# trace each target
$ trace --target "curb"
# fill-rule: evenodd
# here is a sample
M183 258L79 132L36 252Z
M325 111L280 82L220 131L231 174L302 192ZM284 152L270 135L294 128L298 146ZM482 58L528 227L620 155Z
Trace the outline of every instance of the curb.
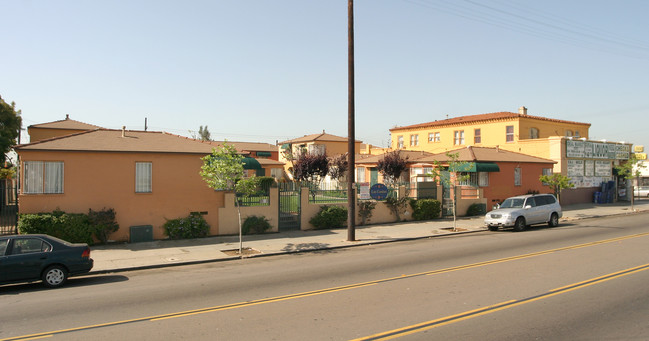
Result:
M489 231L485 228L476 229L476 230L453 232L442 234L428 235L424 236L396 238L391 240L361 241L355 244L331 246L332 247L323 247L311 249L264 253L242 256L229 256L229 257L171 263L157 264L138 266L119 268L91 271L85 275L98 275L119 272L125 272L173 267L213 263L274 256L302 253L317 252L327 250L332 250L350 248L362 246L375 245L432 238L443 237ZM649 210L640 210L636 209L635 211L603 215L591 215L583 217L560 218L562 222L608 217L623 216L632 214L649 213Z
M157 264L129 267L91 271L83 275L98 275L119 272L125 272L173 267L202 264L222 262L275 256L302 253L306 253L349 248L372 245L376 245L390 243L416 240L440 237L446 237L464 234L483 232L488 231L485 229L479 229L481 230L461 231L444 234L413 237L407 237L388 240L384 240L361 242L355 244L331 246L332 247L323 247L311 249L264 253L245 256L232 256L220 258L172 263Z

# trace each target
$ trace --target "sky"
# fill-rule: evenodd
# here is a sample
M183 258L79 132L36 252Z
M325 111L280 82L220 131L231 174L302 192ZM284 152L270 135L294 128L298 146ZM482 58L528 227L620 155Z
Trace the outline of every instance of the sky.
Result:
M144 130L163 131L190 137L205 125L215 140L274 143L323 131L347 137L348 113L348 0L174 0L1 0L0 39L0 97L22 111L23 127L64 119L66 114L75 120L112 129ZM461 116L504 111L516 112L524 105L531 115L593 124L589 131L591 140L626 141L649 148L649 19L649 0L355 0L354 5L355 139L381 147L389 146L390 128ZM25 130L22 143L29 141Z

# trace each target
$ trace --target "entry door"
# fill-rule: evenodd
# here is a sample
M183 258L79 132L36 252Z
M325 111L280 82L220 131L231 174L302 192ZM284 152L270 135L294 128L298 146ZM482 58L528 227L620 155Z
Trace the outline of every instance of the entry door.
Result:
M378 170L375 168L370 168L370 186L375 184L378 183Z

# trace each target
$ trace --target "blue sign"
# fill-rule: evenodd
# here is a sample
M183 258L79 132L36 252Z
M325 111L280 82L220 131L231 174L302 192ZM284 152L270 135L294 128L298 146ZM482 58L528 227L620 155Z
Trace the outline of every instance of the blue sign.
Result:
M380 184L379 183L372 185L370 189L370 197L375 200L379 201L384 200L387 198L388 193L388 189L384 184Z

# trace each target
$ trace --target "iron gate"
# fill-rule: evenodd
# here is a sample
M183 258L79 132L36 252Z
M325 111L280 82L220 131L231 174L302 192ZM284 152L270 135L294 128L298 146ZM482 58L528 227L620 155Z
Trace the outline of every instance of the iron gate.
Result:
M16 182L13 180L0 180L0 235L13 234L17 234L18 209L17 192Z
M301 191L300 184L296 182L284 182L282 183L278 183L279 221L278 226L279 231L294 230L300 230L300 216L301 210L300 206L301 196Z

